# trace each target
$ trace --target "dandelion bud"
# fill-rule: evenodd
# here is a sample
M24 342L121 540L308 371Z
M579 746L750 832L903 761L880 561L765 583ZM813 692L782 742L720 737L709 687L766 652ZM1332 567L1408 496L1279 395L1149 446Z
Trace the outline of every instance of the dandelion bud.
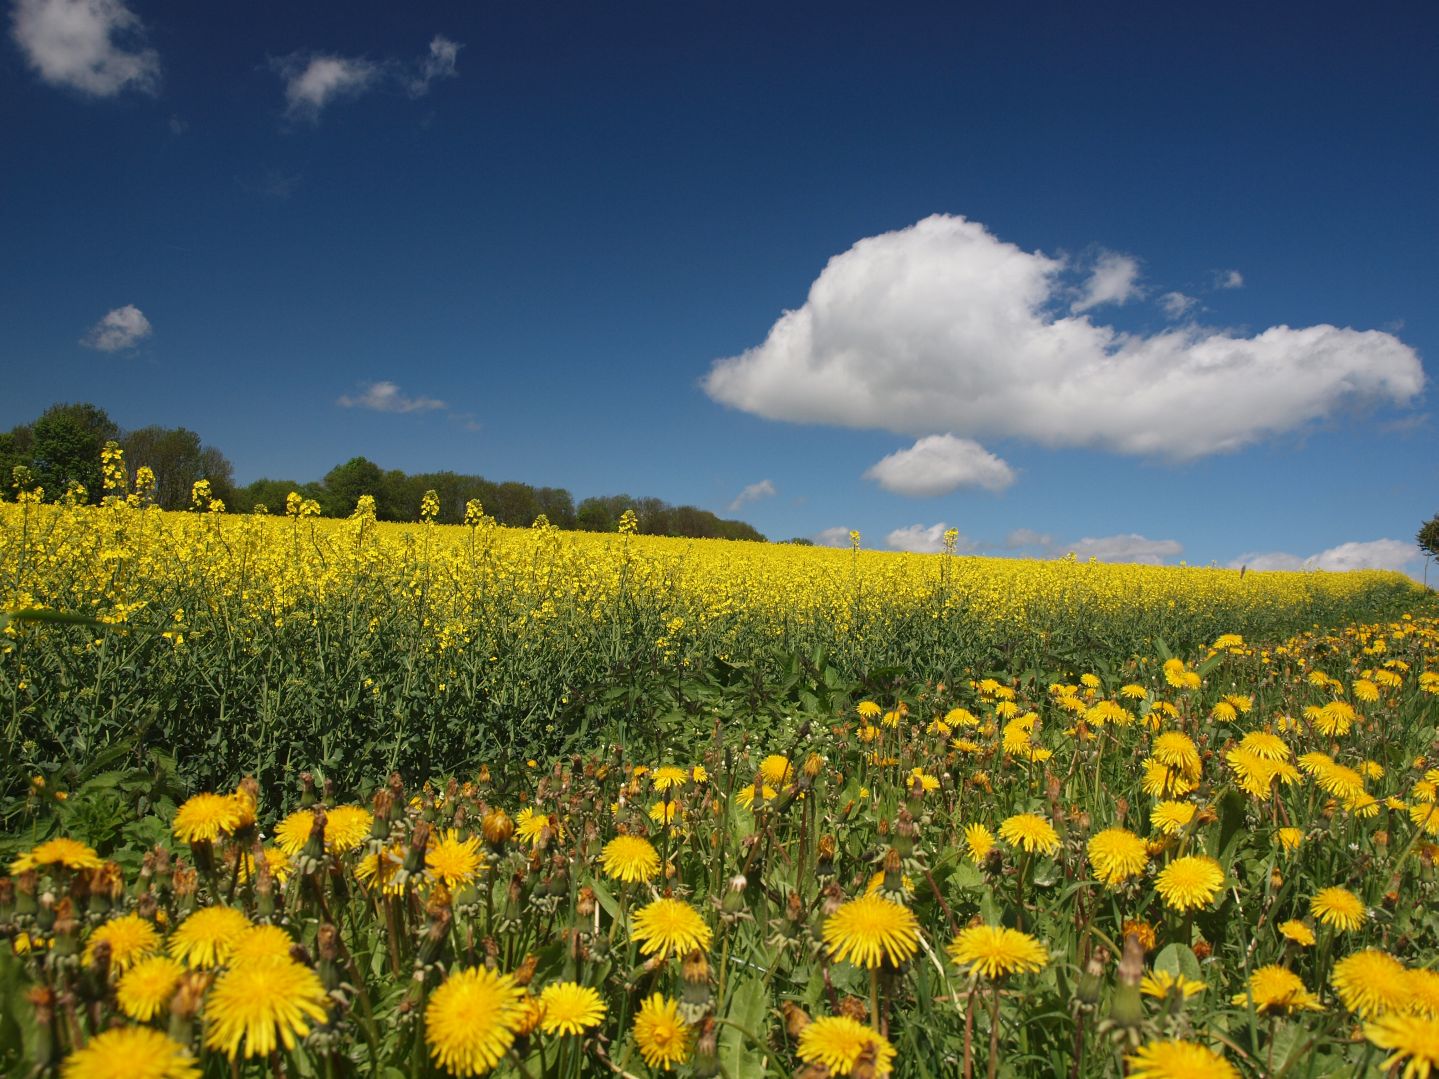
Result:
M838 1014L861 1023L868 1023L870 1016L867 1002L853 995L847 995L839 1002Z
M785 1023L786 1032L791 1041L796 1041L813 1020L805 1010L792 1000L783 1000L780 1005L780 1010Z
M823 899L821 905L821 915L825 918L830 917L844 902L843 890L833 880L823 890Z
M1212 945L1206 940L1201 939L1195 942L1192 949L1197 959L1201 961L1207 959L1212 955L1213 949Z
M402 879L407 880L411 876L417 875L423 870L426 850L431 832L431 826L426 822L422 820L416 824L412 834L410 846L401 870L406 875Z
M834 872L834 861L836 854L836 842L833 836L827 834L821 836L817 845L817 860L816 873L820 876L831 876Z
M733 914L738 913L744 906L744 892L747 888L748 882L744 874L737 874L729 879L728 886L722 901L722 908L726 913Z
M26 991L26 1000L30 1004L36 1025L39 1029L39 1035L36 1046L36 1074L43 1074L55 1056L55 1047L54 1016L56 997L54 990L46 986L36 986Z
M308 808L314 805L318 799L314 784L314 776L308 772L302 772L300 777L302 785L302 792L299 804L301 808Z
M878 1050L874 1041L868 1041L863 1047L850 1073L853 1079L877 1079L880 1075L878 1064Z
M481 830L486 840L493 848L498 849L511 837L514 831L514 822L503 809L495 809L484 816L481 823Z
M720 1073L720 1066L717 1055L717 1024L713 1015L705 1017L699 1026L695 1045L692 1075L706 1079Z
M1076 988L1076 999L1083 1005L1092 1007L1099 1002L1102 992L1102 983L1106 954L1103 950L1099 950L1088 959L1084 971L1079 977Z
M578 917L588 919L593 916L596 906L596 894L590 886L586 885L580 888L577 898L576 911Z

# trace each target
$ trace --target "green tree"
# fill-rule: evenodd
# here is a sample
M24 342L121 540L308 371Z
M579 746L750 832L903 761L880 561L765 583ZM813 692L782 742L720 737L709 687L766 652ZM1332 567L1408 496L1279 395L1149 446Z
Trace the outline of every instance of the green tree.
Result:
M362 456L357 456L329 471L323 479L324 495L319 499L324 515L334 517L347 517L354 509L360 496L368 494L376 498L378 516L384 477L384 472L377 464Z
M1439 558L1439 513L1423 524L1416 535L1416 542L1429 558Z
M125 432L120 440L130 472L147 465L156 475L155 503L162 508L174 510L189 508L193 483L201 479L209 480L214 497L221 499L232 509L238 508L239 502L233 479L233 467L221 451L203 444L198 433L183 427L169 428L153 425Z
M100 456L104 443L119 437L119 428L102 408L89 403L59 403L49 407L33 425L32 466L38 480L51 498L58 497L72 481L81 483L91 492L100 492L103 486Z

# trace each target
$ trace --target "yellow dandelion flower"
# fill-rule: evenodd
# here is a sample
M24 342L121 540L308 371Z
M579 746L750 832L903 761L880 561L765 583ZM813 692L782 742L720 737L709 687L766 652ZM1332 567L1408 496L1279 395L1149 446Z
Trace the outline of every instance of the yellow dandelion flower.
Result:
M1301 829L1294 827L1282 827L1275 833L1276 837L1282 849L1286 852L1291 852L1297 849L1303 843L1304 833Z
M198 1065L187 1049L159 1031L146 1027L125 1027L105 1031L95 1036L65 1059L61 1070L62 1079L118 1079L122 1077L139 1077L143 1079L196 1079L201 1074Z
M1426 1079L1439 1068L1439 1021L1431 1016L1390 1014L1382 1016L1364 1026L1364 1035L1373 1045L1393 1052L1379 1066L1380 1070L1399 1079ZM1397 1069L1407 1060L1402 1075Z
M1147 758L1140 763L1144 773L1141 786L1145 793L1155 798L1176 797L1190 793L1198 787L1197 776L1192 777L1181 770L1173 768L1151 758Z
M1206 906L1214 900L1224 884L1224 871L1215 859L1203 855L1178 858L1161 870L1155 882L1156 889L1167 907L1183 912Z
M1178 801L1161 801L1152 809L1150 819L1152 827L1167 835L1176 835L1183 831L1194 819L1197 809L1193 803Z
M1145 975L1140 982L1140 993L1165 1000L1173 992L1187 1000L1207 989L1206 983L1190 979L1179 973L1156 970Z
M236 941L251 925L244 913L236 908L217 906L196 910L179 925L169 941L168 950L171 955L193 969L207 969L225 963Z
M43 842L13 861L10 867L11 874L16 875L31 870L57 867L74 870L99 868L104 864L94 849L78 841L63 836Z
M1406 969L1400 961L1387 953L1376 949L1367 949L1347 956L1335 963L1330 980L1344 1006L1362 1018L1373 1018L1389 1012L1408 1010L1410 995Z
M653 845L644 837L629 835L620 835L609 841L601 851L601 864L606 876L628 883L644 883L654 878L660 870L659 856Z
M1151 748L1151 755L1153 759L1171 769L1179 771L1187 775L1197 774L1201 768L1201 762L1197 748L1192 740L1185 734L1175 731L1168 731L1158 735Z
M1145 842L1135 834L1123 828L1110 828L1095 834L1087 843L1087 852L1095 878L1112 889L1143 872L1149 860Z
M649 819L664 826L671 826L680 819L683 814L680 805L673 801L657 801L650 806L648 813Z
M688 1058L693 1031L679 1015L678 1002L655 992L646 999L636 1015L633 1031L636 1045L649 1068L668 1070L682 1063Z
M1367 919L1368 913L1363 901L1346 888L1335 886L1323 889L1310 900L1310 912L1321 922L1342 931L1351 931L1360 928Z
M90 934L81 960L87 965L93 962L97 948L103 943L110 946L110 965L115 972L123 972L142 959L159 951L161 946L161 938L153 923L137 914L132 913L113 918L101 925Z
M944 717L945 722L951 726L979 727L979 721L969 710L962 707L956 707L947 712ZM1439 679L1438 674L1435 679Z
M1239 743L1239 748L1259 758L1277 761L1286 761L1291 758L1292 752L1287 744L1278 736L1266 731L1254 731L1245 734Z
M968 855L975 864L979 864L984 861L996 844L995 836L982 824L976 823L967 826L964 831L964 837Z
M1032 936L1021 931L999 926L981 925L963 929L948 946L948 954L957 965L980 977L994 979L1015 973L1034 973L1048 963L1048 953L1042 943Z
M1128 1079L1239 1079L1239 1072L1220 1055L1202 1044L1178 1040L1148 1042L1125 1058L1128 1069Z
M1298 1010L1322 1010L1319 999L1305 987L1301 979L1291 971L1279 965L1266 965L1253 971L1249 977L1247 991L1236 995L1232 999L1232 1004L1244 1006L1252 1001L1254 1009L1261 1014L1289 1013Z
M661 791L679 787L689 780L690 775L685 769L675 766L668 765L655 768L651 775L651 780L654 790Z
M1010 845L1031 853L1037 851L1047 856L1058 852L1061 844L1058 834L1052 825L1035 813L1020 813L1010 817L1001 823L999 830L1000 838Z
M536 812L533 808L527 807L518 813L514 821L515 833L519 839L535 846L540 844L547 829L554 835L561 835L562 831L557 819L545 814Z
M428 876L451 889L458 888L473 881L484 868L486 858L481 851L479 837L472 835L462 840L456 830L448 829L439 841L428 846L425 853L425 863Z
M153 955L138 961L120 977L116 987L116 999L121 1011L128 1017L140 1022L147 1022L166 1011L185 968L181 964L163 955Z
M868 700L860 702L856 707L856 711L861 717L868 718L877 718L882 714L883 710L881 706L875 702Z
M327 820L325 841L327 850L337 854L345 853L357 847L369 837L373 826L373 816L366 808L354 805L340 805L329 811Z
M1279 931L1284 938L1302 947L1312 947L1317 940L1311 927L1301 921L1292 919L1280 924Z
M825 1016L810 1022L800 1034L796 1051L802 1062L822 1066L830 1076L850 1076L862 1059L868 1060L870 1067L865 1074L876 1076L889 1075L896 1052L888 1040L867 1026L847 1016Z
M790 782L793 777L793 770L789 758L778 754L773 754L764 758L760 765L759 770L765 783L778 787Z
M226 961L232 966L252 959L273 957L290 958L295 942L284 929L274 925L252 925L244 930L235 940Z
M228 1058L267 1056L281 1046L290 1051L309 1032L312 1022L325 1022L327 997L316 972L286 957L264 956L231 967L219 977L207 996L205 1046L225 1053Z
M1123 685L1119 690L1119 695L1132 700L1142 700L1146 698L1148 694L1146 687L1132 683Z
M458 1076L479 1075L495 1067L513 1043L519 1025L526 1018L525 993L510 975L481 967L464 969L453 973L432 993L425 1012L425 1037L436 1065Z
M912 786L915 777L920 780L922 790L927 793L937 791L940 785L938 778L934 776L926 774L921 768L916 767L910 772L911 778L905 786Z
M397 875L405 860L405 849L398 845L393 845L387 849L366 855L357 862L354 872L357 878L368 888L377 888L385 895L403 895L407 887L397 881Z
M735 801L745 808L752 808L755 800L755 788L753 784L746 784L735 791ZM760 794L763 801L768 802L777 797L778 793L775 789L767 784L762 784Z
M190 843L215 840L224 834L233 833L248 818L254 820L244 803L233 794L223 795L211 793L200 793L186 800L176 812L172 826L173 834L183 842Z
M598 1025L604 1018L606 1007L596 989L573 982L559 982L546 986L539 999L543 1014L540 1023L545 1034L577 1035Z
M1406 977L1409 994L1409 1007L1413 1011L1439 1019L1439 971L1425 968L1407 970Z
M1365 702L1375 702L1379 700L1379 690L1375 682L1366 678L1361 678L1354 681L1351 688L1355 699Z
M918 948L919 926L917 919L909 909L876 892L843 903L826 919L823 929L824 940L834 958L868 969L879 967L885 962L897 967L912 956Z
M665 897L653 901L634 914L632 921L632 938L639 944L642 954L663 959L671 955L682 956L694 950L706 950L712 941L712 932L699 913L685 902L673 898Z

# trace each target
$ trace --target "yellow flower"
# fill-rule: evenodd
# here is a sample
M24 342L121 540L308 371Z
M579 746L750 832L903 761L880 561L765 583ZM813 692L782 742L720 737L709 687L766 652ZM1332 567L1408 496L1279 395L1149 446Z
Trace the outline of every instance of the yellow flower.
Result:
M1316 939L1312 929L1302 921L1294 920L1289 920L1279 925L1279 932L1285 939L1293 942L1303 947L1310 947L1315 944Z
M164 955L154 955L138 961L120 977L116 987L116 999L121 1011L129 1018L142 1022L147 1022L166 1011L184 970L182 965Z
M663 959L671 955L682 956L696 949L703 950L708 948L712 939L712 931L697 911L683 901L663 896L634 913L631 937L639 944L642 954Z
M1140 984L1140 989L1143 994L1165 1000L1172 991L1180 995L1185 999L1189 999L1208 988L1204 982L1190 979L1179 973L1156 970L1144 976Z
M1401 1079L1428 1079L1432 1072L1439 1069L1439 1020L1429 1016L1391 1014L1383 1016L1364 1026L1365 1036L1374 1046L1394 1052L1379 1065L1380 1070L1391 1075L1399 1075ZM1397 1067L1407 1059L1407 1063L1401 1076Z
M1087 852L1096 878L1107 886L1113 888L1142 873L1149 862L1145 842L1133 833L1123 828L1110 828L1095 834L1087 843Z
M982 824L977 823L966 826L964 833L965 843L969 858L976 864L982 863L994 847L996 842L992 833Z
M865 1074L877 1076L888 1075L896 1052L888 1040L867 1026L847 1016L826 1016L814 1020L800 1032L796 1053L803 1062L822 1066L830 1076L850 1076L863 1057L868 1059L873 1067Z
M682 786L691 776L685 769L676 766L668 765L656 768L651 774L651 780L655 790L662 791Z
M217 979L207 996L205 1046L223 1052L233 1061L242 1054L246 1057L266 1057L281 1045L289 1051L309 1032L311 1023L327 1019L325 990L314 971L288 958L264 955L231 967Z
M1245 1005L1251 1000L1256 1011L1262 1014L1289 1012L1297 1010L1323 1010L1317 997L1305 987L1301 979L1291 971L1279 965L1267 965L1254 970L1249 977L1247 991L1236 995L1231 999L1234 1005Z
M159 951L161 944L161 938L154 925L148 920L137 914L131 913L114 918L95 929L89 937L81 960L87 965L93 962L97 947L103 943L110 945L110 963L113 970L123 972L145 957Z
M746 808L751 808L755 799L755 789L753 784L746 784L735 791L735 799L738 803ZM761 797L765 802L771 801L776 797L778 792L772 787L767 784L762 784Z
M1293 827L1282 827L1275 833L1283 850L1289 852L1296 850L1302 843L1305 834L1301 829Z
M199 1068L187 1049L159 1031L144 1027L127 1027L104 1031L89 1040L84 1047L77 1049L65 1059L61 1071L62 1079L195 1079L201 1074Z
M206 969L226 963L235 943L251 924L243 912L234 908L217 906L198 909L188 916L177 928L169 941L168 950L171 955L193 969Z
M1037 939L1024 932L1000 926L981 925L963 929L948 946L948 954L958 966L969 968L972 973L993 980L1012 973L1031 973L1042 969L1048 960L1048 952Z
M918 921L909 909L876 892L841 904L825 921L823 929L824 940L834 958L868 969L879 967L885 962L896 967L911 957L918 948L919 930Z
M543 838L545 830L549 829L554 835L560 835L563 831L557 820L546 814L538 813L529 806L518 813L515 819L515 834L522 840L528 842L533 846L537 846Z
M1176 835L1183 831L1193 820L1197 809L1193 803L1177 801L1160 801L1152 811L1150 820L1153 827L1167 835Z
M1155 884L1156 890L1168 907L1182 912L1206 906L1216 897L1224 883L1224 871L1216 860L1207 856L1187 856L1176 859L1160 871Z
M1345 1007L1363 1018L1372 1018L1388 1012L1406 1010L1411 1000L1404 964L1387 953L1376 949L1367 949L1347 956L1335 963L1330 980Z
M253 815L248 802L233 794L200 793L190 798L177 809L172 826L173 834L183 842L192 843L217 840L222 834L232 833L244 824L253 822Z
M344 853L357 847L369 837L373 821L371 814L361 806L339 806L327 811L324 838L325 850L332 853ZM303 809L292 813L278 824L275 831L275 842L289 857L295 857L303 850L314 826L315 816L313 810Z
M1310 900L1310 912L1322 923L1343 931L1350 931L1360 928L1367 919L1368 913L1362 901L1346 888L1336 886L1323 889Z
M94 849L78 841L62 836L43 842L11 863L10 870L12 875L18 875L23 872L49 867L60 867L74 870L85 869L98 869L104 864Z
M461 841L456 830L450 829L445 832L439 842L428 846L425 855L425 864L429 876L452 889L471 882L484 867L484 855L479 849L479 836L469 836Z
M644 883L654 878L660 867L659 856L652 844L642 836L620 835L609 841L601 851L601 861L603 870L607 876L628 883Z
M355 877L368 888L379 888L383 895L404 895L406 886L396 881L397 872L403 867L405 859L405 851L400 845L392 845L387 849L366 855L359 860L355 867Z
M1009 817L1000 824L999 837L1012 846L1019 847L1027 852L1039 852L1049 856L1056 853L1060 846L1060 838L1051 824L1035 813L1021 813Z
M787 757L777 754L773 754L764 758L759 769L765 783L778 787L792 780L793 770Z
M682 815L681 807L675 801L657 801L650 806L648 813L649 818L656 823L667 826L672 826Z
M1238 1071L1221 1056L1203 1045L1185 1041L1149 1041L1126 1058L1129 1079L1239 1079Z
M546 986L539 999L543 1014L540 1025L546 1034L579 1034L598 1025L604 1018L606 1007L595 989L572 982L559 982Z
M668 1070L688 1059L692 1030L679 1015L677 1002L655 992L645 1000L636 1016L634 1026L634 1038L641 1055L649 1067Z
M1154 741L1151 751L1152 758L1169 768L1191 776L1201 772L1201 761L1195 744L1187 735L1176 731L1169 731L1159 735Z
M513 1043L518 1025L525 1019L524 990L516 985L511 975L480 967L454 971L431 996L425 1012L426 1040L437 1065L459 1076L477 1075L490 1070L498 1063Z
M226 961L231 966L253 959L274 957L289 959L295 942L284 929L274 925L252 925L244 930L235 940Z

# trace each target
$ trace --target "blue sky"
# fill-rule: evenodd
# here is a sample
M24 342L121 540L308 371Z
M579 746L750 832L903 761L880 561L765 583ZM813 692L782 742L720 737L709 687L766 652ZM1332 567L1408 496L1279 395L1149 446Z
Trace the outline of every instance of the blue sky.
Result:
M312 479L356 453L406 471L452 469L597 495L627 491L743 517L774 539L862 531L865 546L929 549L953 526L967 551L1278 566L1421 568L1410 538L1439 508L1439 454L1427 387L1439 349L1436 170L1439 160L1439 11L1432 4L1030 5L1020 13L912 3L889 13L863 4L160 5L149 0L9 0L0 65L1 427L28 420L55 400L95 400L123 425L188 425L231 457L241 483L261 476Z

